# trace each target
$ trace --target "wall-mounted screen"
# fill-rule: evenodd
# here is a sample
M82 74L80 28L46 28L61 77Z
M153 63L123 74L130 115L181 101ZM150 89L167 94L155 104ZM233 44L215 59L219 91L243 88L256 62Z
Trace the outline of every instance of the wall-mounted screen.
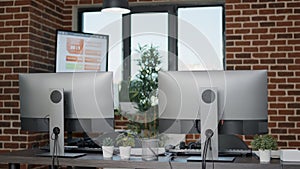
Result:
M61 30L57 30L56 37L56 72L80 72L107 71L108 55L108 46L109 36L107 35L86 33L70 31Z

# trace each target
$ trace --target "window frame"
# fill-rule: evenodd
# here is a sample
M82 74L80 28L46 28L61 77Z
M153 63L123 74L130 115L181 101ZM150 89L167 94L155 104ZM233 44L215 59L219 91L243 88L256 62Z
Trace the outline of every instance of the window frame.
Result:
M136 3L130 4L131 13L122 16L122 27L123 49L123 65L123 79L128 79L131 74L131 66L130 59L126 59L127 56L130 56L131 52L131 19L130 15L133 14L155 12L163 12L169 14L168 25L168 50L169 54L168 59L168 70L177 71L178 69L178 40L177 42L178 36L178 8L201 7L213 7L218 6L222 7L222 19L223 21L222 26L223 42L222 40L223 46L223 69L226 70L226 45L225 22L225 0L215 0L211 2L200 1L202 2L184 2L174 3L170 2L152 3ZM83 13L88 12L101 11L101 6L99 7L90 7L78 8L78 30L82 32L83 24ZM177 57L171 57L171 54ZM173 15L174 17L170 17Z

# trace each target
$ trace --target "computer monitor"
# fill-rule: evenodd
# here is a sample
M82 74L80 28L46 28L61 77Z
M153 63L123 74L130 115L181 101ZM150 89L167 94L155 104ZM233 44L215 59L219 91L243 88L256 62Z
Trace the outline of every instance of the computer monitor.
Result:
M34 131L48 131L50 111L53 106L49 100L49 90L54 89L63 89L64 99L64 106L65 130L68 131L91 132L109 132L114 131L114 120L113 97L113 90L112 86L113 76L113 72L78 72L76 73L45 73L23 74L19 74L20 98L21 122L21 127L23 130Z
M56 37L56 72L86 72L107 71L108 67L108 53L109 37L108 35L87 33L73 31L61 30L57 30Z
M64 153L64 131L100 132L113 132L114 130L113 88L112 82L113 76L112 72L89 72L68 73L46 73L24 74L19 75L21 121L21 129L29 131L49 131L50 145L50 153L41 154L44 156L53 156L55 155L63 157L77 157L84 154L70 153Z
M268 110L267 71L263 70L235 71L209 71L173 71L159 72L158 76L159 102L159 131L162 133L197 133L201 132L201 144L204 144L205 136L204 129L210 128L215 134L213 139L217 140L218 134L241 134L248 135L268 133ZM213 146L218 148L218 141L215 141ZM229 143L221 143L224 145ZM222 142L226 140L220 140Z
M229 134L243 134L247 135L267 133L268 131L268 126L267 122L268 118L268 102L267 79L267 71L263 70L258 70L254 71L175 71L159 72L158 79L159 97L159 128L161 132L176 133L193 133L197 132L195 128L195 120L200 120L200 103L201 95L198 90L202 87L211 87L216 88L218 97L218 115L220 123L219 125L220 133Z

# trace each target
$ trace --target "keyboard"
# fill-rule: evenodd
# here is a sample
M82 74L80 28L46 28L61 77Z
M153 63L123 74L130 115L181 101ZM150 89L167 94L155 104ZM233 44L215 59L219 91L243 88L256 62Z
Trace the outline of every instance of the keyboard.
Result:
M102 148L95 148L85 147L69 146L65 146L64 148L66 152L79 153L102 153Z
M250 149L226 149L219 152L220 155L228 155L239 156L243 156L252 155L252 150Z
M219 151L219 155L231 155L235 156L250 155L252 154L252 150L250 149L224 149L226 150L221 150ZM170 149L169 152L172 153L176 153L178 155L201 155L201 149Z
M169 149L169 152L172 153L187 155L201 155L201 149Z

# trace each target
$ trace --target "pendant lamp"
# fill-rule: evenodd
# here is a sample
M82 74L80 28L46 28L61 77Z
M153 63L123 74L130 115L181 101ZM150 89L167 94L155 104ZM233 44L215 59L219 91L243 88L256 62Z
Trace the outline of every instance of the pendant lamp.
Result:
M130 12L129 7L129 5L128 0L103 0L103 7L101 11L102 12L117 13L122 14L126 14Z

